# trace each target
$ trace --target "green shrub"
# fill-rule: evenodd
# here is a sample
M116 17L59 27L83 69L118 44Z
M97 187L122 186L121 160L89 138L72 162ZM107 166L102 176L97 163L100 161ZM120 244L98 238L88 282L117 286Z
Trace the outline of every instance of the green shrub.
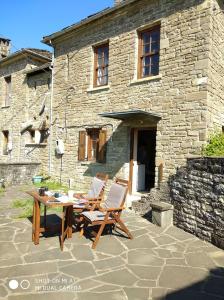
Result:
M202 155L205 156L217 156L219 157L224 156L224 134L222 133L214 133L210 136L209 143L203 147L202 151Z

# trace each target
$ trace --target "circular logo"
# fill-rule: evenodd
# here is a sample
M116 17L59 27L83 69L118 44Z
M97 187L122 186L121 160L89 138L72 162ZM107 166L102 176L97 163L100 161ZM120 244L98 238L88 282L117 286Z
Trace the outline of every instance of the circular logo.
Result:
M17 280L10 280L9 283L9 288L13 290L17 289L19 285L19 284Z
M29 288L30 286L30 282L27 280L22 280L20 284L20 287L25 290Z

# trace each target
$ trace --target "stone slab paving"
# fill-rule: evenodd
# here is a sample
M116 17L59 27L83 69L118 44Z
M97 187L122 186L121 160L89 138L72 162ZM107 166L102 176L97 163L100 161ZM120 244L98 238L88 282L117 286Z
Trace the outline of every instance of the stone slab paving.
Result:
M25 198L29 201L33 201L24 192L24 187L12 187L6 191L4 195L0 196L0 299L19 300L63 299L70 300L106 300L143 300L182 299L213 300L224 299L224 251L189 234L175 227L170 227L166 229L162 229L135 215L131 212L125 212L123 218L134 236L134 240L128 240L117 231L112 235L106 235L101 238L96 250L91 250L91 241L84 237L80 238L78 233L74 233L72 239L66 240L64 252L60 252L58 236L42 237L38 246L33 245L31 241L31 222L27 219L18 219L19 210L10 208L13 200ZM17 288L13 289L9 287L10 280L16 280L19 284Z

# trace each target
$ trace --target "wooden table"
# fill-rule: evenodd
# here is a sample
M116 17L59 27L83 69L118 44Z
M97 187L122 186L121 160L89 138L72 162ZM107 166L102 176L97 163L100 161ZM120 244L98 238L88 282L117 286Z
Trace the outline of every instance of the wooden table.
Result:
M40 233L48 231L46 224L46 208L49 207L62 207L62 220L61 225L60 246L61 250L63 251L64 241L67 235L67 238L72 238L72 234L73 214L73 205L75 204L70 202L66 203L55 202L53 201L58 200L54 197L45 196L41 196L35 191L27 191L27 195L28 194L33 197L34 201L33 209L32 230L32 241L33 241L35 245L39 244L39 239ZM40 209L42 203L44 206L44 227L41 227L40 220L41 215L41 211Z

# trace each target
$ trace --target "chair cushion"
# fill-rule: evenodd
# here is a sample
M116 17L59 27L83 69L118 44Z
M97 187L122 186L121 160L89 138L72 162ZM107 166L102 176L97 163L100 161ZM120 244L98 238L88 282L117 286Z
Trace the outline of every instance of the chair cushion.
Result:
M111 186L108 196L105 202L104 203L104 207L107 208L116 208L120 207L122 202L124 198L124 197L127 187L121 185L116 183L113 183Z
M105 181L101 180L96 177L94 177L92 182L90 190L87 195L87 197L91 198L95 198L99 197L100 193L101 192L105 185Z
M103 221L105 217L106 212L105 214L105 212L100 212L102 211L94 210L96 211L90 211L84 212L81 214L92 222L95 221ZM110 219L111 219L111 217L107 218Z

